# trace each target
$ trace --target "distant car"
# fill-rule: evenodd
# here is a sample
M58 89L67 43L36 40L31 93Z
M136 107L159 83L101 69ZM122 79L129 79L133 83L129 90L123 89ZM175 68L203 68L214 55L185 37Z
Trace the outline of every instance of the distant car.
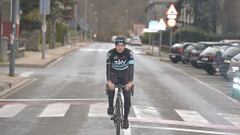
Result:
M191 52L194 48L195 50L196 44L197 43L190 43L192 44L188 44L190 45L186 47L183 52L182 58L182 62L183 64L187 64L191 62L190 61Z
M221 46L214 46L210 47L212 46L206 48L199 56L197 62L198 66L206 71L208 74L213 75L217 72L217 68L219 67L215 66L219 52L220 54L230 46L225 46L219 45Z
M126 40L126 44L131 44L131 38L127 38Z
M230 47L230 44L229 43L217 42L198 42L195 48L195 50L194 48L191 52L190 61L191 65L197 68L200 68L200 66L198 66L197 61L200 54L202 52L208 47L214 46L218 46L223 45L221 46L225 45L229 45Z
M141 38L138 36L133 36L130 43L132 45L136 45L141 46L142 44Z
M230 62L229 70L227 72L227 77L231 80L233 80L233 78L238 76L239 75L240 67L240 54L238 54L232 58Z
M116 38L118 37L116 36L112 36L111 41L112 42L114 43Z
M184 49L190 45L191 44L193 43L183 42L181 43L175 43L170 49L169 53L169 57L173 63L178 63L176 62L182 61L182 57Z
M227 71L229 70L230 63L232 58L238 54L240 53L240 47L234 46L233 46L229 48L223 53L222 57L222 61L219 66L219 71L222 76L226 79L228 80L229 79L227 75Z

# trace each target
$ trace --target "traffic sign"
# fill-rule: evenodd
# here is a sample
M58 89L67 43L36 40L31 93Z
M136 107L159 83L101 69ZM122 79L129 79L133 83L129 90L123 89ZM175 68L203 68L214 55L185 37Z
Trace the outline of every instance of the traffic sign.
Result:
M47 30L47 26L48 25L44 24L42 26L42 31L45 33Z
M40 0L40 14L45 15L49 15L50 13L50 0Z
M166 30L166 24L163 18L161 18L159 22L159 30L164 31Z
M174 27L176 24L176 20L174 19L169 19L168 22L167 22L169 27Z
M172 4L171 4L167 12L167 15L177 15L178 13L174 5Z
M167 18L170 19L176 19L177 17L178 12L177 11L174 5L172 4L171 4L167 12Z

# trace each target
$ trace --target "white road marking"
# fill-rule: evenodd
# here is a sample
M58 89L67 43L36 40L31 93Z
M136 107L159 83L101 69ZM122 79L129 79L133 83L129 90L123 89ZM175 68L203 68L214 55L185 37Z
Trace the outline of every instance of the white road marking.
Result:
M27 105L23 104L15 103L17 104L10 104L6 105L1 108L0 109L0 118L8 118L16 116L19 112L23 110Z
M240 127L240 116L235 114L226 114L218 113L218 115L222 116L224 119L236 126Z
M91 104L90 107L88 115L88 117L110 117L107 115L107 111L106 113L108 105L105 103L97 103L95 104Z
M160 118L159 114L156 108L154 107L149 107L143 106L133 105L133 109L135 113L137 118L145 119L150 118Z
M197 112L195 111L181 110L175 109L175 110L182 119L186 122L194 123L203 124L209 124L209 122L202 116Z
M70 104L62 103L55 103L53 104L49 104L43 111L39 116L40 117L64 117L65 114L68 110L70 106Z
M124 133L124 135L131 135L131 126L130 124L128 129L123 129Z
M0 102L29 102L27 101L31 102L35 102L46 101L105 101L108 99L104 98L84 98L82 99L0 99Z
M133 125L130 127L137 128L151 129L155 130L153 129L161 130L176 131L188 132L197 133L206 134L210 135L208 134L224 135L237 135L233 133L221 132L209 131L205 130L189 129L183 128L179 128L163 127L159 127L147 126Z
M25 72L24 72L18 76L26 78L28 77L32 74L34 73L31 71L27 71Z
M106 52L110 51L106 49L101 49L87 48L82 48L78 50L83 51L96 52ZM139 54L143 54L146 52L136 51L138 50L133 50L134 53Z
M109 50L105 49L101 49L87 48L81 48L80 51L88 51L101 52L107 52Z

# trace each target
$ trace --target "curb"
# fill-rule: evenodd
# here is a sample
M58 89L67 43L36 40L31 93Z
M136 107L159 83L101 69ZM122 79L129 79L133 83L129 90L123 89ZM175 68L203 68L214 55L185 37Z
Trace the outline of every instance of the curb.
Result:
M29 83L33 81L33 79L30 79L26 78L22 80L11 87L7 89L3 90L3 92L0 92L0 98L3 98L11 94L17 90L18 89L22 87L27 85Z

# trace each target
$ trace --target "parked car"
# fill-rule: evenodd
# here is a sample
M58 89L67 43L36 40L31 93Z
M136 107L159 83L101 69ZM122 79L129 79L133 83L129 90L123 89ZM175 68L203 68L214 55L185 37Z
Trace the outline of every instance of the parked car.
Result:
M229 48L223 53L222 57L222 61L220 65L219 66L219 71L222 76L226 79L228 80L229 79L227 75L227 71L229 70L230 62L233 57L240 53L240 47L236 46L233 46Z
M131 44L131 38L127 38L126 40L126 44Z
M219 41L221 42L234 44L237 43L235 44L240 44L240 40L236 39L227 39Z
M132 45L136 45L141 46L142 44L141 38L138 36L133 36L130 43Z
M196 45L196 43L191 43L193 44L190 44L184 49L182 57L182 62L183 64L187 64L190 63L190 58L192 50L195 49Z
M239 75L239 70L240 72L239 68L240 70L240 54L238 54L232 58L230 62L229 70L227 72L227 77L231 80L233 80L233 78Z
M113 35L111 39L111 43L112 41L114 43L116 38L118 37L114 35Z
M195 50L194 48L191 52L190 58L190 62L194 67L199 68L201 67L197 64L197 62L198 58L201 52L203 52L207 47L216 46L222 46L227 45L231 46L230 45L229 43L217 42L198 42L195 48Z
M184 49L190 45L191 44L193 43L188 42L184 42L182 43L177 43L175 44L170 48L169 57L173 63L178 63L176 62L182 61L182 57Z
M213 75L217 72L217 66L215 66L217 62L215 61L218 61L219 55L220 54L226 50L229 46L227 45L221 45L219 46L210 46L205 49L199 56L197 61L197 65L201 68L205 70L208 74Z

